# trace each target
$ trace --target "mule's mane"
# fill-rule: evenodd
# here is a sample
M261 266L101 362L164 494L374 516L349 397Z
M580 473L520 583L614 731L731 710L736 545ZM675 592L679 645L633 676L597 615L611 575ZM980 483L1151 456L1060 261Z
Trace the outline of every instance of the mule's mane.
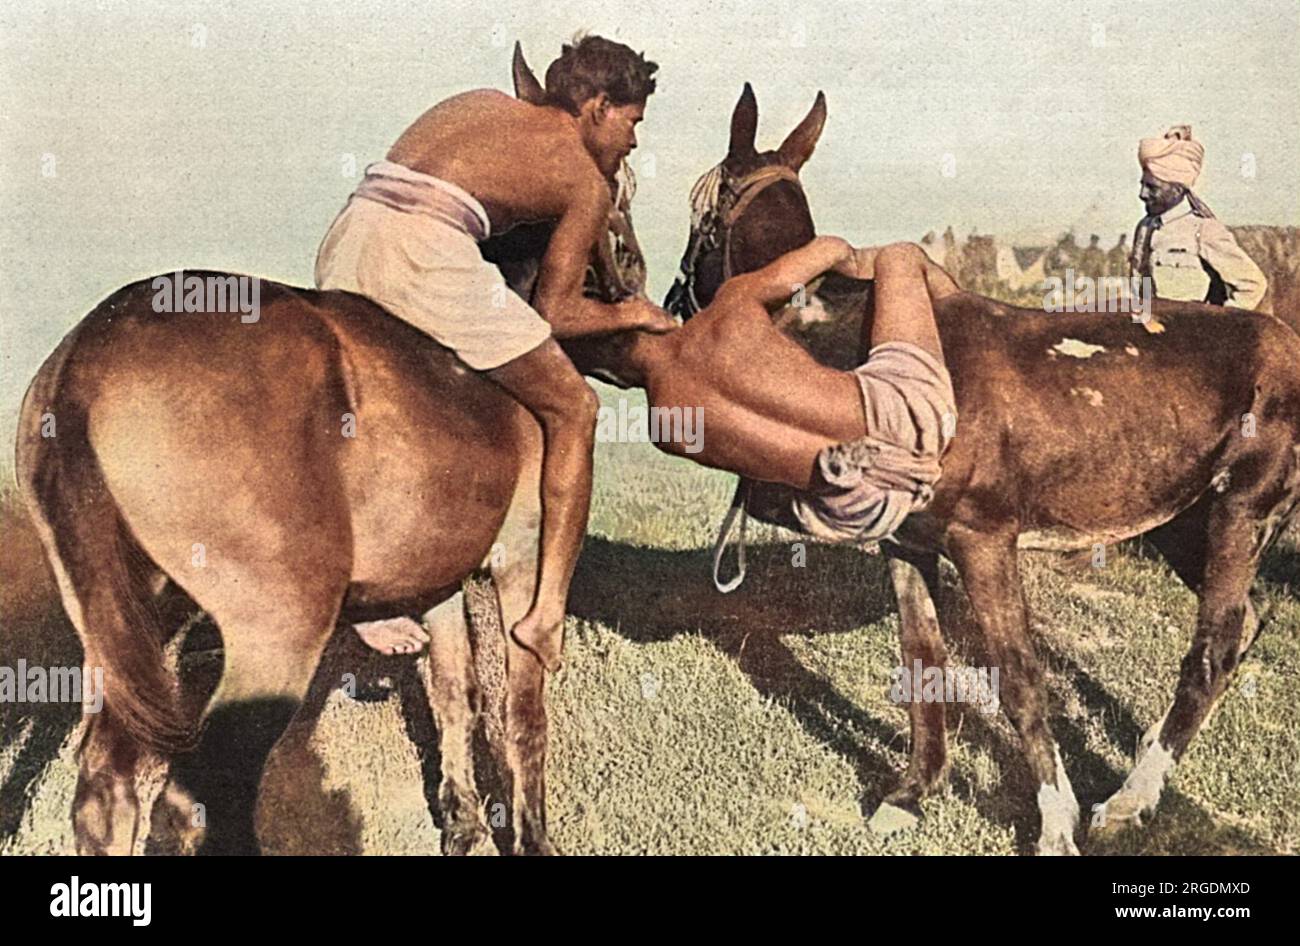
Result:
M698 230L707 219L716 213L720 198L722 181L724 176L723 163L720 162L700 176L690 191L691 226L692 230Z

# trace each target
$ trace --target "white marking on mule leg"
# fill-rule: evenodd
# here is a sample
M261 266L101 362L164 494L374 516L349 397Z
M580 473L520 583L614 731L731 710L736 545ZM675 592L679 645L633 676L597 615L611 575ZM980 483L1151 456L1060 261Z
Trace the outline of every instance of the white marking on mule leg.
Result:
M1079 806L1062 763L1058 748L1054 748L1055 768L1055 785L1041 784L1037 797L1040 811L1042 829L1038 843L1039 856L1054 855L1078 855L1079 851L1074 841L1074 834L1079 822Z
M879 837L887 837L896 833L913 830L919 823L919 818L913 813L887 802L882 802L870 819L868 823L869 830Z
M1072 357L1086 360L1095 354L1107 351L1104 346L1088 343L1072 338L1064 338L1049 349L1049 354L1055 352Z
M1153 812L1159 801L1165 782L1175 763L1173 754L1159 742L1159 734L1168 716L1168 711L1163 718L1144 734L1137 763L1119 790L1106 801L1093 807L1091 829L1118 828L1129 822L1141 827L1143 815Z

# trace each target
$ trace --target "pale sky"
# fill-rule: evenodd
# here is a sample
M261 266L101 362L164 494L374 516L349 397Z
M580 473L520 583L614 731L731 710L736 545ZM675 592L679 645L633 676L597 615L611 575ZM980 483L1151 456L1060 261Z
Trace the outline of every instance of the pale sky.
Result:
M662 66L633 161L641 176L634 218L649 259L651 295L659 299L670 283L686 237L688 187L725 152L729 115L745 79L753 82L760 107L759 148L774 148L824 89L830 114L819 148L802 174L819 229L861 243L918 238L931 228L1029 235L1075 227L1081 238L1098 231L1105 247L1138 219L1136 142L1175 123L1189 123L1208 151L1198 191L1227 223L1300 224L1300 7L1298 0L1065 2L1056 0L892 0L762 4L754 0L681 3L266 0L8 0L0 13L0 432L8 445L20 396L40 361L96 302L127 281L177 268L222 268L308 285L318 242L366 164L380 158L408 122L441 97L472 87L509 88L509 50L517 37L539 75L571 34L585 28L643 49Z

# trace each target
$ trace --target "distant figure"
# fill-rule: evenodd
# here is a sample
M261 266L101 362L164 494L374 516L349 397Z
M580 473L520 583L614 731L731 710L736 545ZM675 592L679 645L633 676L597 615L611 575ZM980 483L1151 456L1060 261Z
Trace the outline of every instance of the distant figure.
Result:
M1065 278L1067 269L1077 269L1079 250L1072 230L1060 238L1055 247L1049 249L1045 265L1045 270L1049 277Z
M1129 264L1129 249L1127 245L1127 233L1120 233L1117 242L1107 253L1106 264L1106 276L1127 276Z
M1100 247L1100 236L1092 233L1089 245L1080 255L1078 266L1078 270L1085 275L1095 278L1105 275L1106 263L1106 254Z
M948 226L943 233L942 237L945 253L950 254L956 249L956 239L952 227Z
M1173 126L1163 137L1141 139L1137 155L1142 169L1140 197L1148 213L1137 225L1130 262L1132 274L1151 277L1158 297L1256 309L1267 290L1267 279L1253 260L1241 248L1232 234L1191 190L1201 171L1205 148L1192 139L1190 126Z

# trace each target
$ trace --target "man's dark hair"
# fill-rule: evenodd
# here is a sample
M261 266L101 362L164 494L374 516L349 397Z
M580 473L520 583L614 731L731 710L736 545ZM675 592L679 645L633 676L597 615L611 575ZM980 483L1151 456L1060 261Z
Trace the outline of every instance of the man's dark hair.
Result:
M643 53L637 53L627 46L595 35L579 35L572 43L563 45L561 55L547 69L545 81L547 102L576 115L583 102L604 92L613 104L620 106L642 103L655 91L656 81L653 77L659 66L645 59Z

